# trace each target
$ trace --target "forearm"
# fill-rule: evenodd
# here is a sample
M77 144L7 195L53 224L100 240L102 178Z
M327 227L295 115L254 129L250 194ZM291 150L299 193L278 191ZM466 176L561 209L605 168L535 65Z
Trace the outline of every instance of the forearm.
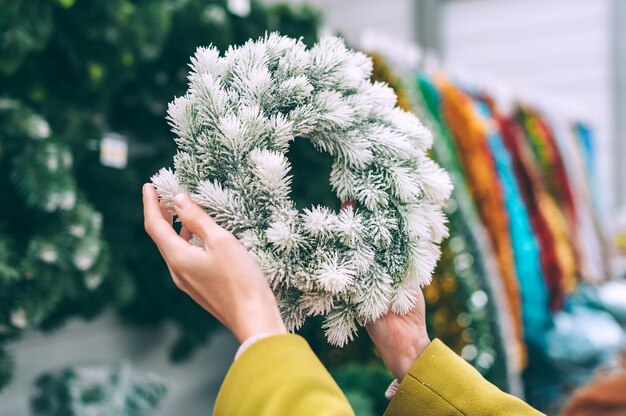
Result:
M312 415L346 416L354 414L347 400L330 375L302 337L295 335L275 335L261 339L249 346L235 361L229 370L217 398L214 414L218 416L225 415L254 415L263 416L300 415L305 416Z

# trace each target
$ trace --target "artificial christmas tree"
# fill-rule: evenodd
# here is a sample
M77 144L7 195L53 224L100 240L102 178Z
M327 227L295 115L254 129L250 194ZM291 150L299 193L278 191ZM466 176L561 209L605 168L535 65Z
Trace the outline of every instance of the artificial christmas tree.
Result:
M108 272L108 249L101 237L101 214L97 213L77 188L72 171L72 156L68 147L59 142L46 121L28 108L13 100L1 99L0 104L0 188L5 202L0 208L0 342L15 338L23 330L29 328L49 329L58 326L69 316L92 317L104 307L122 300L124 284L113 277L104 279ZM7 373L10 368L7 355L3 353L0 366L0 379L7 383L9 377Z

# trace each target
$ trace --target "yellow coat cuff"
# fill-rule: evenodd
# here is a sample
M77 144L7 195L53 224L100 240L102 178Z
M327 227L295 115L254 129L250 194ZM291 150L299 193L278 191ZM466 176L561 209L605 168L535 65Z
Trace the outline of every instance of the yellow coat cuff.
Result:
M538 415L542 414L517 398L505 393L484 379L480 373L436 338L422 353L415 362L407 375L402 382L384 414L390 416L405 416L424 415L434 416L443 415L495 415L502 416L509 415L513 416Z

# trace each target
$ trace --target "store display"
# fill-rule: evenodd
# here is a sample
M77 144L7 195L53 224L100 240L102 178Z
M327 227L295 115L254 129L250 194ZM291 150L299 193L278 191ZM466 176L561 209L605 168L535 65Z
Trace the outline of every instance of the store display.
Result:
M441 112L441 98L434 83L423 74L418 74L417 79L418 93L415 98L417 110L431 120L435 137L433 148L435 159L449 171L453 179L454 189L451 201L453 205L446 210L450 221L451 237L442 244L443 255L435 274L434 283L425 289L426 300L433 310L431 329L432 335L440 338L471 363L490 380L506 391L520 392L521 364L519 360L519 344L512 338L511 323L499 274L494 268L496 262L476 210L451 134L446 125ZM455 305L463 305L456 317L451 315ZM458 328L455 334L444 328ZM457 280L452 287L445 282ZM438 270L446 271L444 275L439 275ZM468 333L476 334L468 338ZM429 302L434 297L436 302Z
M513 333L520 347L519 367L523 368L526 362L522 320L519 283L515 268L515 263L508 216L506 211L503 193L496 169L496 163L488 147L486 127L475 114L474 103L471 98L446 78L442 76L434 80L441 94L442 114L452 133L471 193L476 203L478 211L491 239L495 252L507 299L508 309L513 321Z
M175 172L164 171L154 179L162 199L186 189L254 252L274 286L291 330L305 324L298 329L340 384L358 414L382 414L388 401L382 396L391 377L361 325L389 311L407 311L417 287L433 278L424 288L429 336L441 339L491 382L551 415L569 393L608 360L623 337L626 320L625 285L615 275L624 272L626 215L608 209L598 173L598 128L584 118L566 117L558 106L540 104L540 89L519 99L486 80L480 83L439 63L433 52L370 32L361 45L380 48L369 60L332 37L313 47L325 22L315 7L250 0L112 0L105 2L16 0L3 5L0 26L0 390L10 382L20 351L11 343L30 331L54 330L71 318L92 318L108 308L133 325L174 324L170 359L181 362L209 340L221 325L174 285L161 257L144 230L140 186L174 158ZM54 372L41 379L33 408L44 414L83 414L87 409L117 414L123 411L111 397L124 397L122 405L151 413L164 394L163 384L134 384L134 372L125 367L98 368L99 380L88 379L94 368ZM178 137L174 141L166 120L168 100L184 93L190 80L191 90L169 108ZM189 79L189 58L199 45L210 45L195 55ZM418 210L407 216L406 203L420 201ZM405 279L410 255L414 274ZM622 252L621 264L616 259L615 242ZM439 176L436 187L424 179Z
M454 141L446 140L446 133L436 138L434 149L442 149L448 141L451 145L448 157L438 160L455 178L455 192L462 196L465 180L470 186L472 199L488 231L491 223L491 240L496 248L500 243L511 256L498 256L498 249L493 250L502 271L502 261L514 260L515 282L519 291L509 289L506 296L496 290L500 286L506 288L510 279L498 272L495 279L483 281L482 290L492 287L490 300L505 303L495 310L501 321L516 315L511 313L511 303L520 307L520 333L524 338L515 338L505 325L499 327L499 334L505 341L502 352L516 350L515 345L522 345L527 351L526 360L509 360L508 387L501 379L493 382L512 392L523 382L526 400L541 409L548 409L561 397L586 380L593 368L603 362L597 357L610 355L622 329L605 314L602 322L611 341L600 342L597 349L586 348L581 336L574 336L575 331L564 334L564 322L574 323L569 329L586 324L590 315L572 306L581 280L598 284L610 275L605 265L610 264L611 248L606 242L598 211L594 209L587 188L588 177L581 175L581 148L574 142L581 123L572 121L555 126L538 110L528 105L515 107L513 113L505 115L485 88L456 83L440 74L432 75L420 72L418 86L434 120L441 120L450 128ZM583 349L594 356L592 360L563 361L568 354L558 355L566 345L574 348L580 342ZM459 236L451 213L451 240ZM484 259L488 259L489 246L479 244ZM546 177L558 176L558 181L550 184ZM454 175L456 164L460 167L460 175ZM577 372L580 377L572 377L569 372ZM546 169L559 172L546 174ZM419 112L420 102L417 98L416 105ZM581 244L581 232L586 240ZM445 255L440 266L445 267ZM540 149L533 140L541 142Z
M551 325L551 319L546 284L542 271L538 245L533 232L526 207L517 182L511 158L504 144L496 118L494 106L489 104L489 97L476 97L477 111L487 129L487 138L490 150L496 163L496 167L503 193L506 209L509 219L509 225L515 261L515 269L519 282L524 336L526 343L533 343L541 347L545 346L545 341L542 337Z

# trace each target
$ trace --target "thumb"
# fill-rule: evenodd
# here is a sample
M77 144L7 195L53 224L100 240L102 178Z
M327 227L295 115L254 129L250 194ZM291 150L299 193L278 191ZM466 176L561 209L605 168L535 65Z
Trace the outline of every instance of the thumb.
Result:
M215 223L211 217L198 205L192 201L188 194L181 193L174 196L174 208L180 220L187 229L202 239L206 243L216 231L221 231L221 227Z

